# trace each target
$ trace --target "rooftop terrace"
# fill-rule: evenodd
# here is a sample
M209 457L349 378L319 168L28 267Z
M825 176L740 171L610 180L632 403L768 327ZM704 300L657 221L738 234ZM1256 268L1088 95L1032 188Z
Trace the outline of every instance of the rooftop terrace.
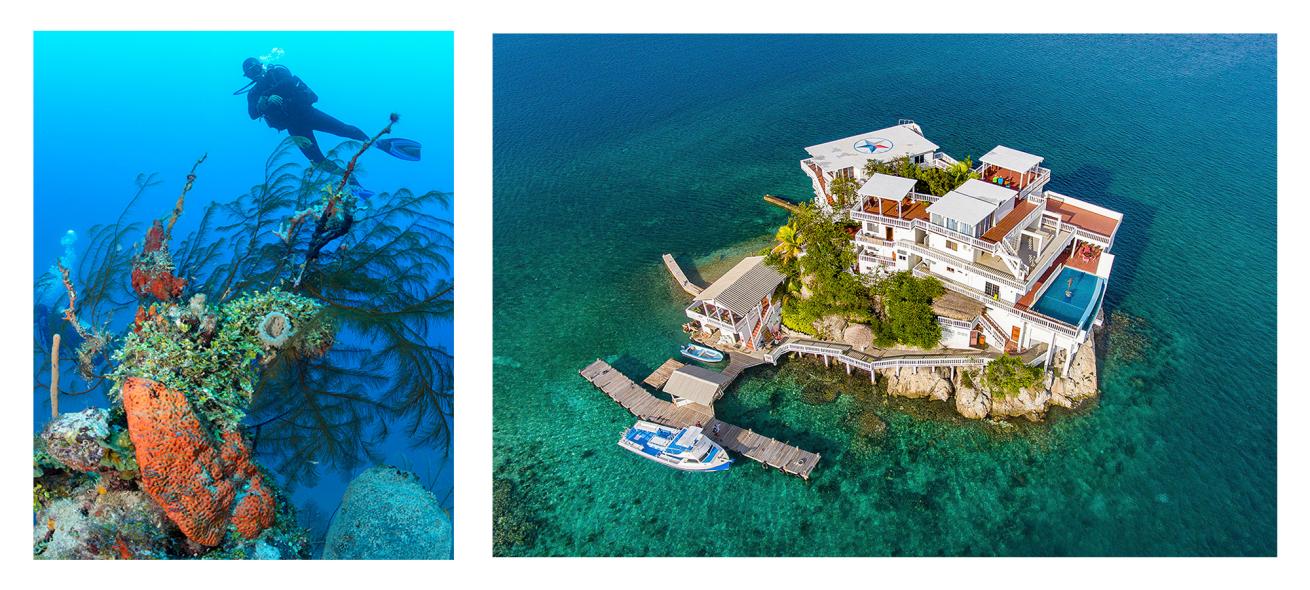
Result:
M1047 211L1058 214L1064 223L1071 224L1089 231L1106 236L1112 236L1119 224L1118 220L1072 203L1064 199L1058 198L1049 198L1046 204Z

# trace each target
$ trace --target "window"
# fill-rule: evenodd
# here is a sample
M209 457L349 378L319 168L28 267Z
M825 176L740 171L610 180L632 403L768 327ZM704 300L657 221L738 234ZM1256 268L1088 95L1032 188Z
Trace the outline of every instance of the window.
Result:
M955 242L950 240L946 240L945 243L946 248L953 251L958 251L958 244Z
M955 271L956 270L952 267L948 266L947 265L946 270L949 273L954 273Z
M959 224L956 220L949 218L945 218L945 222L944 224L947 229L954 231L958 231Z
M994 284L990 282L985 282L984 291L986 295L994 299L998 298L999 294L999 286Z

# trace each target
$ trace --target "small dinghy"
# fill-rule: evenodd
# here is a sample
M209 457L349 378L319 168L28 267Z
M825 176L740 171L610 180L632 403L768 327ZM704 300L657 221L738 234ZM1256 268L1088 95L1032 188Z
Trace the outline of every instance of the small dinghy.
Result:
M681 347L681 354L686 357L696 360L709 363L719 362L724 359L724 354L716 350L694 344L688 344Z
M617 444L643 457L676 469L686 471L724 471L730 467L732 460L726 451L703 434L702 429L697 426L678 429L646 421L638 421L633 427L626 430Z

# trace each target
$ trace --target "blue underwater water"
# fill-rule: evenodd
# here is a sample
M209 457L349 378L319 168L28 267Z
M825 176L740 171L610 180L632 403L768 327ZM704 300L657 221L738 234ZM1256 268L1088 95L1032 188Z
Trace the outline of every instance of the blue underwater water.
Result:
M207 153L174 234L180 237L195 229L206 204L231 200L263 182L265 162L285 135L247 117L245 96L232 93L246 83L241 67L244 58L269 56L305 81L319 97L317 108L372 135L386 126L390 113L401 114L392 136L416 139L423 144L422 162L401 161L373 149L360 158L360 178L365 187L382 194L404 187L419 192L453 190L453 35L449 33L313 33L309 32L205 33L94 33L44 32L35 34L35 159L34 279L49 271L57 258L76 263L91 225L114 221L134 194L137 173L158 173L159 185L147 190L129 214L129 220L145 222L168 214L195 160ZM451 455L448 448L430 445L413 447L404 428L391 426L377 447L378 455L350 472L320 464L318 482L294 482L293 501L299 509L315 508L325 520L335 510L351 477L378 461L414 471L451 514L453 507ZM438 320L425 335L428 342L453 353L452 323ZM106 404L102 395L62 396L61 412ZM34 398L34 428L39 430L49 419L48 393L37 391ZM37 316L63 304L38 292ZM337 346L369 346L370 340L349 334ZM434 206L425 212L450 222L451 207ZM325 152L344 140L320 133L318 138ZM450 271L432 271L432 283L451 280ZM388 392L378 389L367 394L384 402ZM294 149L288 160L301 165L305 159ZM384 435L376 426L369 436Z
M1004 36L497 36L494 45L495 476L509 498L495 508L532 534L507 537L501 553L513 555L1276 555L1276 39L1271 36ZM798 164L806 146L895 124L899 118L913 118L949 155L976 158L1000 144L1043 156L1053 175L1048 188L1125 213L1105 305L1110 322L1098 402L1034 425L967 421L938 402L889 398L876 408L887 432L867 439L854 431L851 395L816 403L826 391L851 392L866 385L810 362L792 360L746 373L715 407L720 418L823 454L808 483L744 460L722 475L684 474L634 457L614 444L633 417L578 376L578 370L600 357L639 380L677 352L687 297L670 279L659 255L675 253L696 280L712 279L767 243L786 214L760 200L766 192L801 200L813 194Z

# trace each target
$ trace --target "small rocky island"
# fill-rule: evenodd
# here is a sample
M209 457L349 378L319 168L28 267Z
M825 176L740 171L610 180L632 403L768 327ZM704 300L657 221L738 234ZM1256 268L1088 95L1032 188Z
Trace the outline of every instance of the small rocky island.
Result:
M1043 418L1052 405L1070 408L1097 395L1097 333L1105 326L1103 306L1114 258L1110 252L1123 217L1119 212L1046 189L1052 171L1041 166L1043 157L1000 145L987 152L976 166L968 159L959 161L940 151L913 121L903 120L894 126L809 147L800 167L813 183L814 199L797 204L769 195L764 200L789 210L788 222L776 230L773 245L745 260L706 288L690 287L672 264L675 278L696 299L686 309L686 331L703 344L775 364L789 353L822 357L825 364L868 373L889 395L950 401L964 418Z

